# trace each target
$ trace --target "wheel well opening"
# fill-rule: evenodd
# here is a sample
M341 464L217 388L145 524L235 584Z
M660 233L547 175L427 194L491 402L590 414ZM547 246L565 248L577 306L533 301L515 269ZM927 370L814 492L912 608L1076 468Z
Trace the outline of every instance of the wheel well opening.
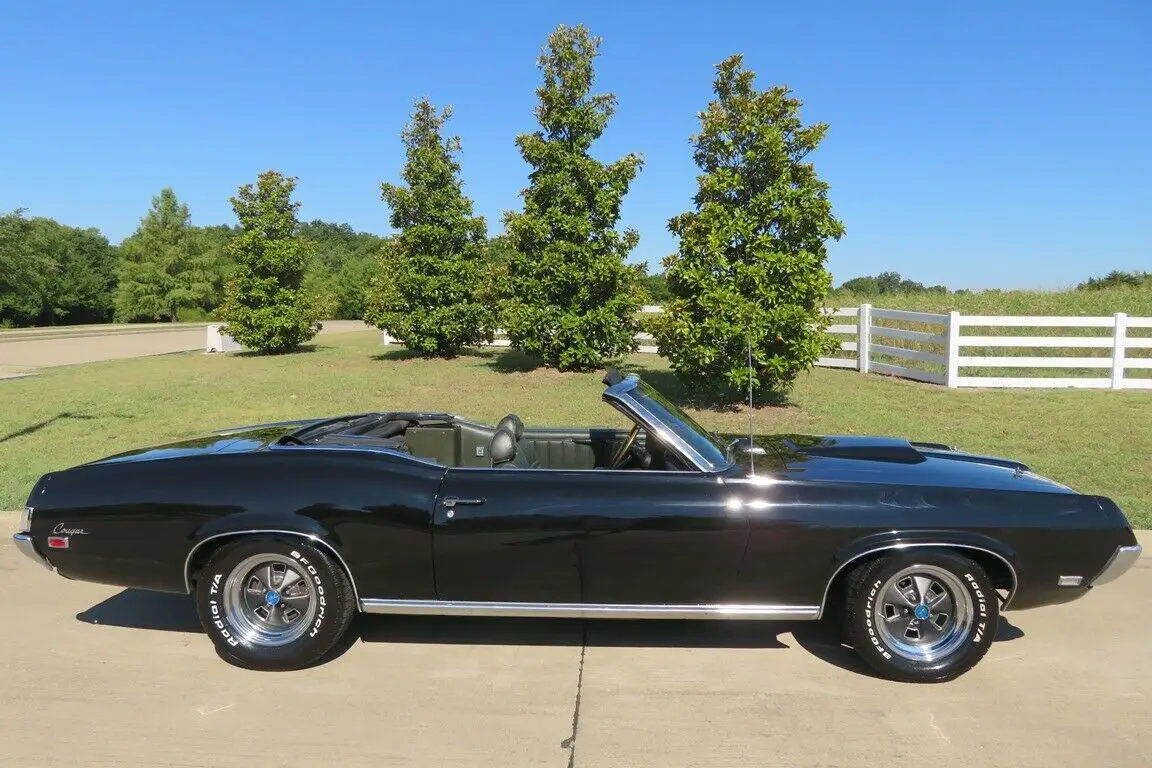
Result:
M988 551L955 546L942 545L933 548L963 556L980 565L1000 595L1002 603L1006 603L1014 591L1016 585L1013 571L1004 560ZM824 610L837 601L843 599L850 574L867 565L891 553L893 549L886 549L866 554L851 562L836 573L826 592Z
M342 555L333 546L322 540L305 534L287 531L242 531L212 537L198 544L192 552L185 569L185 581L190 593L194 593L199 575L215 554L222 548L240 539L263 536L271 536L294 539L312 545L332 558L348 579L358 604L358 591L352 574Z
M997 591L1001 593L1002 603L1006 603L1015 587L1014 574L1007 564L999 557L983 550L958 550L958 554L963 554L981 566Z
M850 577L853 573L884 556L887 551L879 551L864 555L846 565L836 572L826 591L824 602L822 609L826 614L830 607L841 606L846 596L846 588Z
M237 533L210 539L197 545L193 551L185 569L185 580L190 592L195 592L200 573L215 554L223 547L241 537L247 535L251 536L257 534L249 534Z

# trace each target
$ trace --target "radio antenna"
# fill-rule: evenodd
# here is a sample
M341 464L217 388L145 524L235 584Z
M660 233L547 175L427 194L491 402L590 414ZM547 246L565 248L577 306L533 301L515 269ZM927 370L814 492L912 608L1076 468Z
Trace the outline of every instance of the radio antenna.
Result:
M749 407L748 411L749 423L749 450L750 474L754 476L754 457L755 449L753 415L753 378L754 374L752 344L751 336L749 333L747 337L748 345L748 370L749 374L748 389L748 401Z

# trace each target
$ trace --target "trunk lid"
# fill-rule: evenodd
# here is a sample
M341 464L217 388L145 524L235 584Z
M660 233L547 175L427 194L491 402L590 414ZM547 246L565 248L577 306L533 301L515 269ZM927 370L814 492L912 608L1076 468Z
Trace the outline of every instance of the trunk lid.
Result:
M137 461L146 461L206 454L255 451L261 449L287 435L317 422L315 418L234 428L169 443L129 450L99 459L88 463L97 464Z

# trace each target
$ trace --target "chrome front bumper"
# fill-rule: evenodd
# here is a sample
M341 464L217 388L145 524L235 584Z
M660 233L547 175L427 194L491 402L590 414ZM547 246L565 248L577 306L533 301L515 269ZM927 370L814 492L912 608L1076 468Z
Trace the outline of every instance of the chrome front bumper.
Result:
M41 565L50 570L55 570L45 557L42 556L35 548L31 535L27 533L17 533L12 536L18 550Z
M1118 547L1102 570L1091 583L1091 586L1097 586L1108 583L1117 579L1129 570L1140 556L1142 551L1141 545L1136 545Z

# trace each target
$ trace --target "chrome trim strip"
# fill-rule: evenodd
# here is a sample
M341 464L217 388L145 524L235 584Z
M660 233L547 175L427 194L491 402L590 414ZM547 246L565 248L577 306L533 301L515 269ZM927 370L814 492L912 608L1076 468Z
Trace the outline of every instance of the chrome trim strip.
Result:
M1142 547L1139 543L1134 545L1117 547L1112 555L1102 570L1089 584L1093 587L1106 584L1119 578L1131 568L1142 553Z
M205 538L192 547L185 560L184 567L185 592L191 594L193 590L191 582L190 563L196 551L208 542L223 537L259 534L280 534L306 539L312 543L321 545L330 552L340 563L349 579L355 598L359 603L358 591L352 571L340 553L329 543L317 535L282 529L249 529L238 531L232 531L212 535Z
M604 399L623 414L651 433L668 448L671 448L700 472L711 472L711 467L703 457L685 441L666 427L648 410L635 401L616 397L609 398L606 394Z
M565 603L503 602L431 600L363 599L360 603L360 611L372 614L447 615L486 617L602 618L611 619L743 619L766 620L812 620L818 618L819 606L793 606L750 604L710 604L688 605Z
M867 550L851 558L839 566L827 582L817 618L822 618L831 586L842 571L854 562L869 555L888 550L900 550L918 547L959 548L983 552L994 556L1006 565L1011 573L1013 584L1000 610L1006 610L1015 596L1019 581L1016 570L1010 562L999 554L991 550L973 545L945 542L908 542L887 545Z
M705 472L696 469L690 470L654 470L632 469L612 469L608 468L594 469L582 469L535 467L515 469L516 473L540 472L559 473L594 473L601 475L607 472L630 475L645 474L657 474L663 476L669 475L706 477L715 476L717 473ZM481 471L486 472L497 471L506 473L510 471L496 467L446 467L453 472L462 472ZM436 465L444 469L444 465Z
M13 535L13 540L17 549L23 554L49 570L55 572L56 570L47 559L40 554L35 548L31 534L20 532Z
M442 470L449 466L423 458L401 452L395 449L382 446L362 445L351 445L287 444L272 443L264 450L293 452L308 451L331 451L349 453L365 453L388 456L409 462Z
M607 388L602 395L602 399L651 432L667 447L671 447L701 472L710 473L723 471L731 467L732 463L722 466L714 467L684 439L668 428L648 409L634 398L623 396L630 393L639 386L640 379L632 374L619 382Z
M265 428L280 427L318 423L329 419L327 416L314 419L302 419L236 426L212 431L206 434L221 435L225 436L231 434Z

